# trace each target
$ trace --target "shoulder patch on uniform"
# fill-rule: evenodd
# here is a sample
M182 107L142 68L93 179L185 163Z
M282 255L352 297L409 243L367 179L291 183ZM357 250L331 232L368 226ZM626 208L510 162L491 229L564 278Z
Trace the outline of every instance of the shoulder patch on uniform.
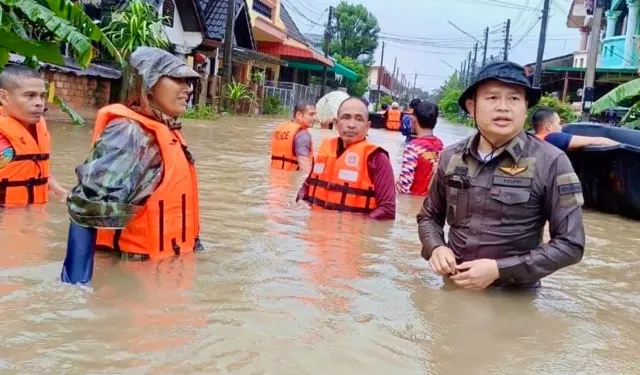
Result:
M565 207L578 206L582 206L584 203L584 198L582 192L582 186L578 176L574 173L565 173L557 176L556 181L558 192L560 205Z

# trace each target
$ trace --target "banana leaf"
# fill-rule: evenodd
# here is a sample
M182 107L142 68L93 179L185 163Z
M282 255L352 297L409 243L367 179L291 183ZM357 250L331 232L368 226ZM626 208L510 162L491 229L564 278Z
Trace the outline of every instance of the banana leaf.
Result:
M67 21L74 26L91 40L100 44L105 47L110 54L122 65L126 63L112 42L84 11L80 4L73 3L68 0L43 0L49 7L53 13L62 19Z
M83 118L69 106L66 102L56 95L53 95L53 103L59 106L60 110L69 116L75 125L80 126L85 126L85 122Z
M622 118L620 121L620 124L625 124L631 116L636 114L640 109L640 101L639 101L635 103L634 103L624 116Z
M23 56L36 56L39 60L59 65L64 65L64 61L58 45L54 43L41 42L23 39L14 33L0 28L0 46L8 50L19 54Z
M593 103L591 110L591 114L597 114L614 107L619 106L629 107L631 106L640 100L640 79L635 79L617 87Z
M15 13L13 9L10 9L8 13L7 12L8 18L8 23L17 35L26 40L30 39L23 25L23 21L21 21Z
M9 7L15 7L20 9L31 21L41 25L54 34L62 42L66 42L75 50L78 64L85 67L89 64L93 57L93 47L88 37L84 35L77 29L68 22L58 16L50 10L43 6L32 0L0 0L0 4L3 4Z

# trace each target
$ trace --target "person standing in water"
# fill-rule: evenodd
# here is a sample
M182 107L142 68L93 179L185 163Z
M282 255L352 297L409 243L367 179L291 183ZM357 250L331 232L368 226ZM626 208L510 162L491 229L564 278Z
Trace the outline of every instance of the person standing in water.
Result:
M279 169L295 171L301 170L307 173L310 171L313 155L312 137L307 129L313 126L317 114L315 104L306 100L302 100L296 104L294 111L293 122L289 121L281 124L277 127L272 137L271 152L271 167L275 169Z
M0 74L0 207L22 207L33 204L47 204L50 192L63 200L67 193L50 172L50 154L51 150L50 137L44 118L46 91L44 79L37 71L21 65L7 65Z
M370 126L368 110L360 98L353 97L346 100L339 105L336 127L339 137L326 138L322 143L310 174L299 191L296 201L304 201L316 208L364 214L373 219L382 220L395 220L396 202L393 171L388 154L384 149L365 140Z
M140 47L130 57L131 66L136 70L135 84L126 105L116 104L102 108L97 116L93 137L93 147L87 160L76 169L78 184L72 189L67 201L71 222L66 256L61 273L62 282L87 285L92 279L94 251L95 247L107 249L129 260L158 260L190 253L201 248L199 240L199 200L195 161L183 138L178 117L185 112L191 91L188 80L200 78L198 74L177 57L166 51L156 48Z
M468 139L448 147L443 151L426 200L417 218L423 255L433 271L448 278L460 288L480 290L490 287L538 288L542 278L580 261L584 253L585 236L581 206L584 202L581 185L566 154L523 130L528 110L540 100L541 90L531 86L523 68L513 62L493 62L482 68L471 85L460 95L459 104L475 121L478 133ZM548 220L551 241L542 244L543 232ZM443 228L446 221L450 227L446 243Z
M408 107L408 111L402 114L401 132L405 137L405 144L411 142L415 137L416 131L413 129L417 128L414 125L416 121L414 114L415 114L415 110L422 100L416 99L418 98L411 100Z
M405 148L401 169L396 185L397 192L403 194L421 195L426 196L429 190L429 184L436 168L439 156L443 148L443 144L441 140L432 133L436 125L438 116L438 105L426 100L419 103L415 109L412 115L415 118L414 125L418 137L410 142Z

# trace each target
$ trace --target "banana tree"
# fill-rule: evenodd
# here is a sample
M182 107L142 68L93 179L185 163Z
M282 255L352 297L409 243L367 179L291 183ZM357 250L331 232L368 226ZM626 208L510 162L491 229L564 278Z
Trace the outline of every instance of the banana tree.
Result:
M95 52L94 43L103 47L122 65L123 60L118 51L102 31L83 10L81 6L68 0L0 0L0 71L8 61L12 52L26 57L24 63L33 68L39 67L39 61L60 65L64 65L64 60L60 48L64 43L69 46L77 63L84 68L92 61ZM61 110L69 115L75 123L83 124L81 117L59 98L53 95L51 102L60 106Z
M134 0L129 2L124 10L112 14L109 22L103 29L104 33L113 43L121 55L126 59L140 46L154 47L168 50L170 47L170 43L165 33L163 23L164 17L160 16L155 8L143 0ZM120 101L124 102L132 85L133 70L128 64L124 70L122 76L122 87L120 91Z
M620 124L626 127L640 129L640 118L636 115L640 109L640 79L635 79L617 87L593 103L591 111L592 114L597 114L619 106L630 107L625 116L621 119Z

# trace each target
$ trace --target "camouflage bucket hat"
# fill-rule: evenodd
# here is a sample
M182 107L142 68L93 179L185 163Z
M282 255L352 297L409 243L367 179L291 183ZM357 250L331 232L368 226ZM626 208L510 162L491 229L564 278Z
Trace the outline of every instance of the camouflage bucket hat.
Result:
M139 47L134 51L130 57L130 64L135 68L137 72L142 78L146 89L149 90L159 81L162 76L166 76L175 78L192 79L200 78L200 75L188 66L185 61L164 50L151 47Z

